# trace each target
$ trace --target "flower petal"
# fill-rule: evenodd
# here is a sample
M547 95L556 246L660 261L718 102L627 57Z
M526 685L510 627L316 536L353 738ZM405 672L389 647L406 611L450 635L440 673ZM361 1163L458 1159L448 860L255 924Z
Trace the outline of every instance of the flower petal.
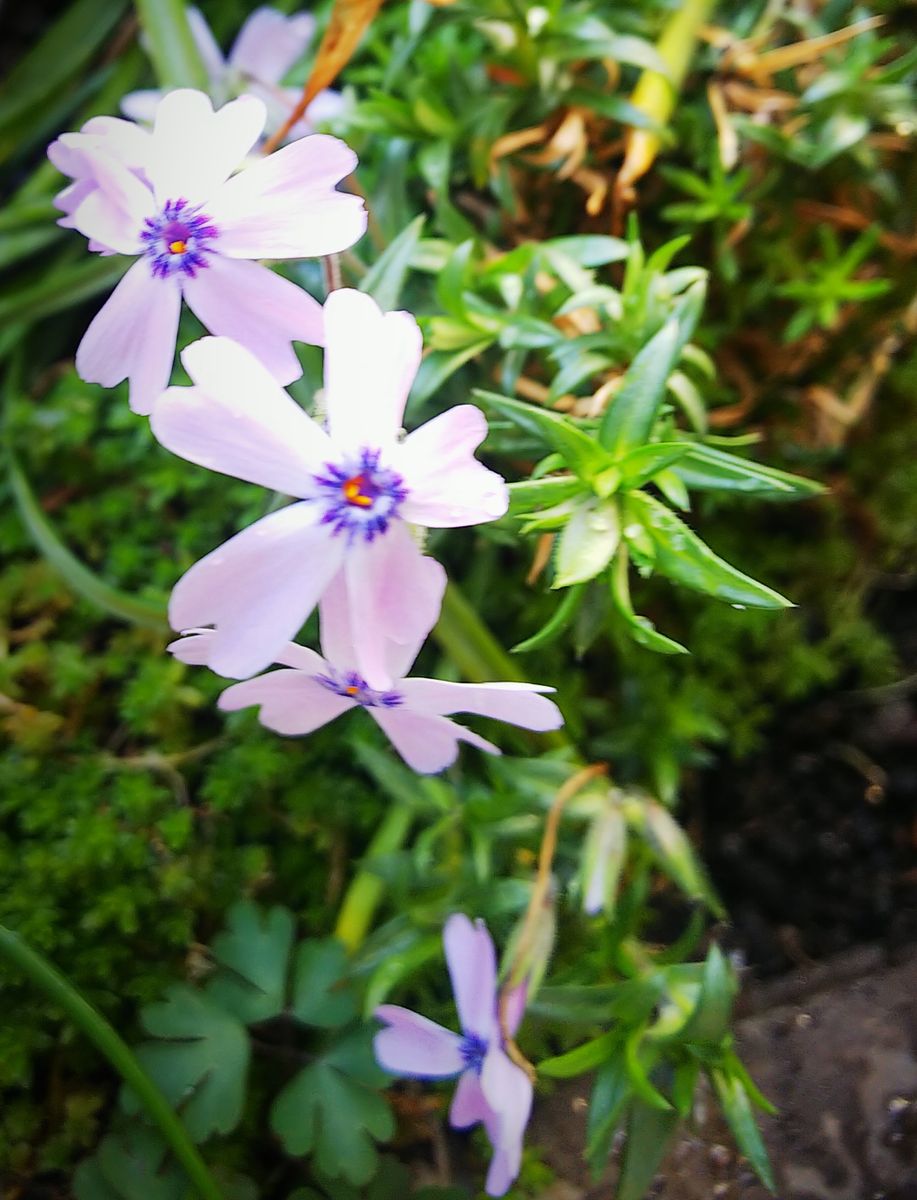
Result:
M499 1124L496 1129L490 1124L487 1131L494 1147L494 1153L484 1189L492 1196L503 1195L520 1171L524 1133L530 1115L533 1096L533 1086L528 1076L520 1067L513 1063L499 1046L493 1045L485 1058L481 1074L481 1086L486 1101L498 1117Z
M350 630L356 662L352 663L373 687L388 687L393 669L396 677L403 675L438 618L446 583L445 571L438 562L422 554L403 523L397 520L371 543L360 542L349 548L345 561L346 598L350 613Z
M194 204L209 201L248 154L262 132L266 115L263 103L253 96L242 96L214 112L210 100L204 93L190 89L179 89L166 93L157 110L148 171L159 205L182 198ZM208 204L207 214L214 216Z
M204 64L208 76L213 83L219 81L226 70L226 62L222 52L202 12L195 6L189 6L185 10L193 39Z
M156 89L139 89L122 97L120 107L122 113L132 121L153 125L159 104L165 95L163 91Z
M321 256L347 249L364 234L367 217L362 198L335 190L335 185L353 170L357 161L355 154L341 140L322 133L305 137L256 162L223 184L208 202L207 211L220 231L219 252L236 258L293 258Z
M170 451L199 465L294 496L308 496L312 485L312 475L329 454L330 444L322 429L284 392L260 363L246 349L227 339L210 337L193 343L182 352L182 362L196 386L170 388L157 402L150 423L155 437Z
M170 643L166 648L178 660L189 665L201 665L210 666L210 656L216 631L210 628L200 628L185 631L182 636ZM328 664L322 657L309 648L290 642L278 652L274 662L290 667L313 676L327 672Z
M407 312L382 313L372 297L352 289L337 289L325 301L325 403L331 435L338 444L354 449L366 446L376 448L393 444L401 428L407 396L420 362L423 341L416 320Z
M421 774L438 773L453 763L457 757L459 741L464 741L488 752L499 754L500 750L484 739L444 717L426 716L401 708L380 708L368 708L370 714L383 730L396 750L411 768Z
M393 465L404 477L410 493L402 511L405 519L429 527L452 527L470 525L497 519L508 510L508 492L503 478L486 468L473 457L475 448L487 437L487 423L483 413L473 405L461 405L448 410L411 433L399 448Z
M287 736L305 735L333 720L355 705L349 698L338 695L301 670L283 669L245 680L226 689L219 698L218 707L225 711L233 711L254 705L261 706L258 716L261 724L277 733Z
M265 7L255 10L244 23L229 56L229 65L255 80L271 84L277 84L300 57L313 37L316 19L306 12L288 17L274 9Z
M376 1059L384 1069L394 1074L403 1074L418 1078L444 1078L459 1074L465 1066L460 1050L461 1038L456 1034L418 1014L398 1006L384 1005L375 1009L374 1016L388 1026L375 1035L374 1048Z
M453 1128L465 1129L479 1122L490 1120L493 1116L484 1096L477 1073L468 1069L460 1076L449 1112L449 1122Z
M310 505L294 504L265 517L238 534L190 568L176 584L169 605L169 621L176 630L214 624L215 628L210 664L215 673L237 678L250 676L270 665L305 621L325 587L340 566L342 547L329 537L325 528L314 525L315 513Z
M305 291L260 263L231 259L215 254L208 257L207 264L192 277L182 280L184 296L191 309L212 333L230 338L252 352L280 384L288 384L301 376L302 367L291 345L293 340L320 345L323 341L322 306Z
M475 1034L489 1043L496 1033L497 973L494 945L486 926L482 920L473 921L463 913L454 913L446 921L443 932L445 954L462 1029L467 1033Z
M456 713L471 713L489 717L529 729L540 731L558 729L564 722L557 705L538 693L553 692L552 688L536 685L506 682L479 684L457 683L433 679L415 678L406 680L400 688L408 705L416 711L440 715Z
M142 260L131 266L88 328L76 352L76 369L82 380L111 388L127 377L130 381L130 405L134 412L149 414L157 397L167 386L172 367L181 301L179 289L172 281L154 279L146 261Z
M107 247L119 253L135 255L141 252L142 246L140 235L145 219L153 213L155 206L153 195L134 173L106 152L87 145L80 153L85 171L81 178L92 180L96 186L70 215L72 225L87 238L103 243ZM79 139L83 135L72 135Z

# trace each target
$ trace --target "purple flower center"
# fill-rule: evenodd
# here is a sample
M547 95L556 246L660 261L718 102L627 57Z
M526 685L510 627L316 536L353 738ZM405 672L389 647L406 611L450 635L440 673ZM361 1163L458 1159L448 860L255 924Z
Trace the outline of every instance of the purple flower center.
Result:
M357 457L336 464L326 463L323 474L313 476L319 490L317 498L325 508L320 522L332 525L334 536L343 532L349 543L361 535L368 543L387 530L390 520L397 517L400 506L408 494L401 475L380 465L380 451L364 447Z
M466 1068L472 1070L477 1074L481 1073L485 1056L488 1050L488 1042L477 1034L465 1033L458 1048Z
M183 199L167 201L160 215L146 218L140 236L146 255L150 258L154 277L165 278L179 272L193 278L199 269L208 266L206 255L212 252L211 244L220 234L209 217Z
M332 672L331 674L313 676L321 685L341 696L352 700L361 707L375 707L394 708L403 704L403 695L394 691L381 692L371 688L361 676L353 672L344 673Z

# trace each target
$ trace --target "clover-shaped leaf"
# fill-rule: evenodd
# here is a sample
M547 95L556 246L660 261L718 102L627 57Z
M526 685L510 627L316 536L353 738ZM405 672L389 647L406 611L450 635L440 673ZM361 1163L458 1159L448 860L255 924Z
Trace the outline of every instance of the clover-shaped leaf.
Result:
M334 1028L342 1026L352 1020L358 1010L357 999L346 977L348 962L345 947L333 938L322 941L305 941L298 948L294 964L292 1012L297 1018L307 1024L323 1028Z
M138 1049L138 1057L172 1104L181 1111L190 1136L196 1141L203 1141L212 1134L231 1132L242 1116L250 1048L247 1031L236 1017L219 1006L205 994L183 985L176 985L169 989L163 1002L147 1006L142 1012L142 1023L147 1032L161 1040L145 1043ZM125 1106L131 1112L136 1109L136 1102L126 1095Z
M212 949L214 957L223 968L207 987L207 995L242 1021L250 1024L276 1016L284 1009L289 958L294 936L294 919L289 910L278 906L266 911L245 900L233 906L228 913L226 929L214 940Z
M166 1163L167 1149L160 1137L151 1129L135 1127L105 1137L92 1157L83 1161L77 1168L73 1180L73 1189L76 1200L133 1200L142 1195L144 1200L182 1200L187 1191L187 1179L181 1167L174 1163Z
M332 1178L342 1177L353 1185L363 1185L375 1174L378 1158L374 1142L387 1140L394 1133L394 1122L388 1104L376 1089L383 1086L388 1077L377 1065L372 1050L372 1028L360 1027L334 1042L319 1060L302 1070L276 1098L270 1113L271 1126L289 1153L296 1155L312 1154L317 1171Z

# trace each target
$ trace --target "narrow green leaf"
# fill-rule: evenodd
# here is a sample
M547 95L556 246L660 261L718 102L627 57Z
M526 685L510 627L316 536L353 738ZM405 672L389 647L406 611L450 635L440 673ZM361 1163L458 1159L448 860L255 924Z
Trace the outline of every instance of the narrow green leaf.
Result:
M608 405L599 429L599 441L618 460L628 452L648 441L665 394L667 380L677 356L679 340L678 322L670 319L636 355L621 384Z
M689 450L672 470L690 488L711 491L730 491L774 501L806 499L823 494L826 489L821 483L772 468L701 443L689 445Z
M635 1097L630 1103L627 1124L627 1138L615 1200L643 1200L655 1175L679 1120L676 1110L662 1111Z
M624 1058L631 1086L636 1096L652 1107L664 1111L670 1111L672 1106L668 1099L660 1093L650 1080L647 1069L640 1056L640 1050L644 1042L645 1031L642 1027L633 1030L624 1042ZM653 1052L651 1062L657 1056Z
M652 799L628 801L625 807L625 814L632 829L644 838L662 868L689 897L704 901L717 916L725 917L725 911L702 866L687 835L681 826L663 805Z
M628 498L630 509L646 528L656 549L655 564L660 573L688 587L739 606L772 609L792 607L791 602L772 589L742 573L719 557L675 514L656 499L643 492L634 492Z
M404 228L366 272L360 282L360 290L372 296L382 311L390 311L396 308L413 257L416 251L426 220L425 215L419 215Z
M588 480L604 467L611 466L610 458L589 435L560 413L482 389L474 389L474 395L484 406L493 408L513 421L521 428L548 444L562 455L571 471L582 479Z
M640 488L658 473L685 456L691 448L691 444L687 442L663 442L646 445L630 452L616 462L621 475L623 485L629 488Z
M610 573L611 593L615 611L624 622L631 637L636 643L653 652L665 654L685 654L689 652L686 647L658 632L648 618L635 614L631 603L628 578L629 568L629 558L623 546L619 551Z
M772 1193L776 1193L776 1183L768 1154L752 1110L750 1102L740 1079L717 1068L710 1070L710 1077L727 1121L740 1149L764 1184Z
M686 1023L678 1033L678 1041L691 1041L719 1043L726 1034L729 1028L737 985L733 971L717 945L712 943L706 958L699 997L694 1010Z
M13 322L26 325L74 306L110 288L117 283L131 264L129 259L116 256L106 257L94 255L54 272L48 272L35 282L22 287L5 289L0 295L0 326Z
M106 41L127 8L126 0L75 0L47 30L37 44L19 60L7 76L0 91L0 130L4 130L48 98L56 94L85 67Z
M561 602L548 621L538 632L511 648L511 653L526 653L549 644L556 640L564 630L568 628L575 617L584 597L584 589L582 585L574 585L567 589Z
M591 1097L587 1124L586 1155L593 1178L597 1180L603 1172L610 1152L614 1134L628 1100L632 1095L630 1082L623 1057L616 1057L608 1060L598 1069Z
M135 0L135 7L148 40L149 51L159 83L163 89L189 87L206 91L209 83L207 70L192 35L184 0Z
M620 1035L616 1032L610 1032L579 1046L573 1050L562 1055L543 1060L537 1067L538 1073L556 1078L570 1078L592 1070L607 1059L611 1053L620 1043Z
M583 490L582 482L576 477L570 474L539 479L531 479L510 483L508 487L510 500L509 513L513 515L522 515L534 508L555 504L574 496Z
M475 243L473 239L468 239L457 247L450 255L445 265L437 276L435 287L436 297L443 310L459 319L466 317L466 308L462 298L467 285L470 269L470 262L475 250Z
M447 379L471 359L482 353L496 340L495 336L488 336L471 343L455 351L435 351L425 356L422 361L410 394L411 403L418 406L427 400L445 383Z
M76 593L109 615L164 633L169 629L165 614L165 597L160 604L135 598L119 591L103 581L78 560L62 542L34 496L27 479L10 451L8 451L8 476L17 507L24 524L38 549Z

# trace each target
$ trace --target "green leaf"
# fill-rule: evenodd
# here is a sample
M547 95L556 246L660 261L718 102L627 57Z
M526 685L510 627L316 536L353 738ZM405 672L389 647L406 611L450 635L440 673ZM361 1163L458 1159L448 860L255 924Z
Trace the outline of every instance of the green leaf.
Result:
M623 239L605 235L578 235L548 239L539 245L542 249L549 248L563 253L583 267L592 268L625 260L629 253L629 243Z
M574 585L566 590L561 602L544 626L537 632L513 647L510 653L526 653L549 644L557 639L564 630L569 627L581 605L584 595L584 591L582 585Z
M141 1013L141 1021L146 1031L159 1040L142 1044L138 1050L138 1057L171 1103L180 1108L190 1136L196 1141L202 1141L212 1135L230 1133L242 1117L250 1049L249 1040L245 1028L237 1018L223 1009L205 994L184 985L176 985L169 989L163 1002L146 1006Z
M555 575L552 588L561 588L588 581L600 573L609 563L617 548L620 538L620 522L617 506L613 502L590 499L578 507L559 536L555 560Z
M350 1077L325 1061L319 1061L305 1068L281 1091L270 1111L271 1128L280 1139L288 1153L294 1155L313 1155L316 1167L332 1178L342 1177L357 1186L367 1183L375 1172L378 1158L374 1142L386 1140L394 1133L394 1120L385 1099L375 1091Z
M135 0L135 7L148 40L149 51L160 86L166 89L188 87L207 91L209 84L208 73L196 43L192 35L184 0Z
M737 985L733 971L717 945L712 943L705 961L699 996L695 1007L687 1022L677 1034L679 1041L690 1041L719 1043L728 1032Z
M496 335L489 335L453 351L434 351L423 358L417 375L411 389L410 398L413 405L418 406L431 397L446 381L452 375L471 359L482 353L496 341Z
M643 492L635 492L628 497L632 510L647 530L656 549L655 564L660 573L690 588L740 606L773 609L792 607L791 602L769 587L745 575L720 558L677 516L656 499Z
M386 248L365 274L360 282L360 290L370 295L384 312L392 310L397 306L408 270L419 243L426 220L425 215L420 215L410 222Z
M772 1193L776 1193L776 1185L768 1154L756 1122L748 1096L739 1078L718 1068L710 1070L710 1077L727 1121L740 1149L764 1184Z
M665 395L669 377L685 345L693 333L702 310L706 291L705 280L699 280L690 287L681 299L675 313L638 353L635 357L605 412L599 431L599 441L616 459L648 442Z
M678 1114L674 1110L664 1111L649 1105L637 1098L633 1098L630 1104L627 1122L627 1138L615 1200L643 1200L667 1148L668 1143L678 1123Z
M76 305L114 286L132 263L122 256L94 256L54 271L45 272L35 283L4 289L0 296L0 325L16 322L27 325Z
M659 633L649 619L634 612L630 597L628 576L629 572L629 559L622 546L610 573L611 593L615 612L624 622L631 638L638 644L651 651L668 655L675 654L685 654L689 652L683 645Z
M226 920L226 929L215 938L212 947L213 956L223 969L207 986L207 996L247 1024L264 1020L279 1014L284 1009L289 958L294 936L294 920L289 910L278 906L266 911L249 901L241 901L229 910Z
M672 470L690 488L711 491L730 491L776 501L805 499L823 494L826 489L821 483L772 468L701 443L690 445L687 453Z
M363 1014L366 1019L370 1018L376 1007L386 1001L392 990L407 977L412 975L428 962L437 957L441 952L441 939L438 935L424 938L412 946L400 952L395 952L387 956L374 971L367 984L363 1004Z
M708 878L684 830L667 809L657 801L632 799L625 802L625 815L631 828L644 839L662 868L690 898L703 900L715 915L725 917L725 911Z
M557 412L482 389L474 389L474 397L487 407L491 407L507 417L524 430L545 442L562 455L567 465L573 473L585 480L589 480L604 467L611 465L609 457L588 434L579 428L570 420Z
M610 1032L581 1045L562 1055L544 1060L537 1065L538 1073L557 1078L568 1078L582 1074L592 1070L608 1059L610 1055L620 1044L620 1035L616 1032Z
M169 629L165 614L165 597L160 605L122 593L103 581L78 560L61 541L52 525L43 512L12 452L8 450L8 477L19 514L35 545L75 592L103 611L120 619L164 633Z
M618 461L617 467L622 477L622 485L630 488L640 488L658 473L684 457L692 449L689 442L662 442L646 445L632 451Z
M632 1096L630 1080L623 1057L616 1057L608 1060L598 1069L591 1097L587 1124L586 1155L593 1178L597 1180L603 1172L611 1149L613 1136L628 1100Z
M437 299L443 310L461 320L467 316L466 306L463 300L463 295L469 283L471 259L475 251L475 240L467 239L452 252L443 268L437 275L435 287Z
M106 41L128 6L123 0L75 0L48 29L28 53L22 56L7 76L0 91L0 131L15 122L44 101L58 93L73 77L85 67Z
M143 1200L184 1200L187 1194L187 1177L177 1164L167 1161L167 1149L157 1133L142 1126L135 1126L105 1137L92 1157L82 1162L75 1171L73 1185L75 1200L133 1200L142 1195Z
M652 1107L664 1111L669 1111L673 1106L650 1081L648 1071L654 1063L658 1053L652 1047L648 1047L651 1058L650 1068L646 1066L640 1056L641 1047L645 1044L645 1029L641 1027L633 1029L624 1042L624 1059L631 1086L636 1096Z
M583 484L576 476L564 475L538 479L532 479L515 482L508 485L510 503L509 510L510 515L521 515L534 508L555 504L571 497L583 491Z
M357 1000L347 976L349 961L344 945L335 939L305 941L298 948L294 962L292 1012L297 1018L307 1024L323 1028L336 1028L352 1020L358 1010Z

